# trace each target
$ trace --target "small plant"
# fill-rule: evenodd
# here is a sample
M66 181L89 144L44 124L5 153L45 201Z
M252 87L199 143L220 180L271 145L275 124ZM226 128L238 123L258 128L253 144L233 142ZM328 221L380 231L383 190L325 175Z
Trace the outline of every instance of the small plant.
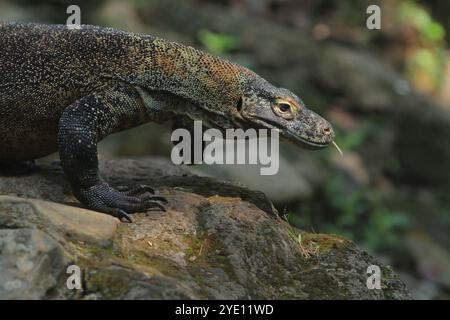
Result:
M296 231L289 221L289 214L284 213L283 217L285 222L286 222L288 234L290 238L294 241L298 247L303 257L307 259L313 256L316 256L319 252L319 245L312 243L308 242L307 244L304 243L302 235L300 232Z

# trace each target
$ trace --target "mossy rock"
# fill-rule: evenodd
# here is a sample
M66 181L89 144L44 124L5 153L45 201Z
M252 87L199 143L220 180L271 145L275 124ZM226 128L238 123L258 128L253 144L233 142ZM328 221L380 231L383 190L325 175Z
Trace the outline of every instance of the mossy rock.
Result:
M34 298L101 299L364 299L406 299L411 298L404 285L390 268L383 265L351 242L338 236L308 233L289 228L263 194L227 183L191 175L181 169L161 160L142 159L109 161L101 163L101 170L110 184L147 184L155 186L169 201L167 213L153 212L135 214L133 224L121 223L113 217L72 206L76 203L72 196L58 164L40 166L39 170L21 177L10 176L0 178L0 192L9 196L0 196L0 233L6 230L39 229L50 243L47 250L31 250L28 254L40 261L49 259L49 255L60 257L57 263L46 269L51 275L48 283L40 284L46 290L35 290L32 282L26 284L35 294ZM76 264L81 268L83 290L77 291L67 289L66 282L68 275L65 270L69 264ZM382 273L380 290L369 290L366 285L367 267L374 264L380 266ZM14 254L0 256L3 275L18 276L17 260L25 258ZM0 298L16 297L18 292L11 289L0 291ZM5 237L5 246L14 247L17 237ZM300 243L289 234L289 230L301 233ZM21 279L34 279L22 270ZM20 185L20 198L17 190Z

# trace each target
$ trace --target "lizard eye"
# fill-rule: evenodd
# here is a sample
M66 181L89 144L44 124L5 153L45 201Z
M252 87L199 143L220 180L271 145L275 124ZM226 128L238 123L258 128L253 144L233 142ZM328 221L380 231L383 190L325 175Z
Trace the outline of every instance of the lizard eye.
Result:
M278 107L280 111L284 113L285 112L289 112L291 108L290 104L286 103L282 103L278 104Z
M281 117L288 120L294 118L294 114L295 108L290 102L283 100L279 100L274 104L273 109L275 113L276 114Z

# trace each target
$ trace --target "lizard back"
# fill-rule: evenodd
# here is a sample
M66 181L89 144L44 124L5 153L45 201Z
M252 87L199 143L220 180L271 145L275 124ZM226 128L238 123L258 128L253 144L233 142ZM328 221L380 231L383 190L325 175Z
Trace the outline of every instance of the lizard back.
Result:
M118 81L125 82L151 90L166 91L197 104L213 104L216 110L225 109L236 101L242 92L242 84L257 75L243 67L192 48L150 36L136 34L114 29L83 25L79 30L70 30L64 25L46 25L27 23L0 23L0 151L0 161L30 159L44 156L57 150L56 136L58 129L58 121L65 108L78 99Z

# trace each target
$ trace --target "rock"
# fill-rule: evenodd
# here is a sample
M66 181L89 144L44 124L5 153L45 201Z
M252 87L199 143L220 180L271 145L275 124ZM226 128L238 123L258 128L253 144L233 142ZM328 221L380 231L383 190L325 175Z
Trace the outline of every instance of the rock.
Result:
M28 206L36 214L39 221L46 218L46 223L50 224L54 227L63 230L67 233L78 233L79 236L84 236L93 238L97 240L106 240L112 237L116 230L119 223L119 220L110 216L97 212L80 208L39 200L33 200L8 196L0 196L0 208L7 210L15 211L14 206Z
M374 56L367 53L357 51L341 46L328 44L323 47L318 58L319 63L317 63L318 69L315 76L320 84L330 90L336 92L340 92L347 99L350 106L356 109L364 111L377 111L391 109L394 102L398 96L409 94L411 90L407 82L392 68Z
M233 184L196 176L161 159L102 161L103 177L112 184L148 184L157 186L161 194L169 199L168 212L153 212L134 214L134 224L118 223L115 218L73 206L75 202L58 164L41 165L37 171L21 176L0 176L0 220L0 298L135 299L278 299L323 299L327 298L350 299L409 299L410 295L395 273L360 249L352 242L336 236L305 233L287 226L264 195ZM368 290L366 286L368 265L377 264L382 268L382 290ZM68 290L66 269L70 263L81 268L83 290ZM302 240L298 241L299 232Z
M434 241L426 234L419 231L409 233L406 239L406 245L414 258L418 273L422 275L426 279L440 285L450 288L450 255L447 250Z
M448 164L450 161L450 151L447 142L450 138L450 113L447 109L439 107L428 98L416 95L408 98L403 101L395 117L395 136L396 138L393 151L398 161L398 170L397 175L404 180L409 182L430 185L436 185L447 186L450 181L450 170L448 170Z
M47 298L52 296L52 290L57 286L60 277L69 261L65 251L57 242L44 232L36 229L0 229L0 299L38 299Z

